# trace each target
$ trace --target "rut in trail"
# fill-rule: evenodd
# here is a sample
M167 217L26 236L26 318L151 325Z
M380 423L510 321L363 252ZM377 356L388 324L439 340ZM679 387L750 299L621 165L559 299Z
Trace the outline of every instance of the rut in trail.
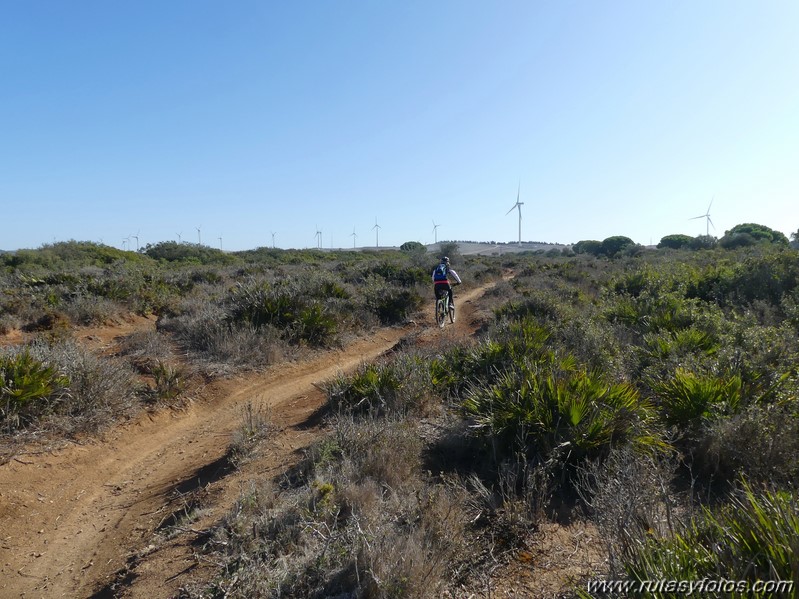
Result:
M119 426L98 441L53 452L20 454L0 467L0 597L171 597L190 579L203 579L203 567L194 556L193 542L202 528L219 520L233 505L248 477L276 475L297 460L298 452L322 433L312 416L326 401L317 385L342 371L349 371L387 351L407 335L465 337L475 329L473 300L484 293L490 284L458 296L459 320L441 330L433 324L432 306L427 321L398 328L383 328L341 350L328 352L308 361L277 367L266 373L216 381L205 388L202 398L181 414L170 411L143 415L133 423ZM271 441L269 455L242 471L233 471L225 461L233 431L240 425L242 408L248 401L270 407L279 431ZM182 495L200 489L205 493L204 512L185 534L157 546L151 543L155 529L174 523L194 506L180 503ZM120 586L120 572L128 573Z

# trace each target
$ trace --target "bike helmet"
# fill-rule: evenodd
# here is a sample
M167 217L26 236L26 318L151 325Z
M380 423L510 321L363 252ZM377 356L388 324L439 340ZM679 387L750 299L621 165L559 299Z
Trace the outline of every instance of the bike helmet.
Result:
M441 259L441 263L445 263L448 264L450 263L450 259L446 256L443 256Z

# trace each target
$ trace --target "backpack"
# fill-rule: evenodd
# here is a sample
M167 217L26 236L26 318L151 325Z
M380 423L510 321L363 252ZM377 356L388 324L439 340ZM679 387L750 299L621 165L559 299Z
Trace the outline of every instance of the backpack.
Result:
M433 275L434 281L446 281L447 277L448 269L446 264L442 263L435 268Z

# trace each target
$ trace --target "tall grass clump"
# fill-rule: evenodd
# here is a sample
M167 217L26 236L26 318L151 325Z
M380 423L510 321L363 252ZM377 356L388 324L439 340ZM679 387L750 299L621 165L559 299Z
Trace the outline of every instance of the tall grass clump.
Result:
M419 354L403 353L393 360L385 362L364 364L354 374L337 376L328 385L328 403L335 411L357 414L427 414L435 409L435 395L430 387L430 371L425 357Z
M321 300L312 296L310 292L295 285L288 284L276 285L263 282L238 286L230 296L227 319L231 324L246 324L258 329L268 326L280 332L283 337L292 342L298 343L302 342L314 346L327 346L334 343L337 332L337 322L335 317Z
M624 570L632 580L689 580L698 581L706 578L730 581L747 581L739 588L730 587L727 591L728 596L755 597L771 597L781 594L772 589L756 592L755 585L758 581L792 581L795 586L799 580L799 501L796 495L781 491L757 490L745 484L741 491L731 494L727 502L717 509L703 508L699 515L691 519L684 531L667 538L650 538L637 545L631 545L624 557ZM652 597L670 597L674 595L665 593L652 593Z

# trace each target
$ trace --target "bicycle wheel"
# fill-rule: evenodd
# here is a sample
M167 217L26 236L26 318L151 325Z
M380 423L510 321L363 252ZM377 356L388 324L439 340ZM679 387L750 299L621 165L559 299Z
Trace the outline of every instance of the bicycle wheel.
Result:
M442 329L445 323L446 313L446 308L444 300L440 299L436 303L435 315L437 324Z

